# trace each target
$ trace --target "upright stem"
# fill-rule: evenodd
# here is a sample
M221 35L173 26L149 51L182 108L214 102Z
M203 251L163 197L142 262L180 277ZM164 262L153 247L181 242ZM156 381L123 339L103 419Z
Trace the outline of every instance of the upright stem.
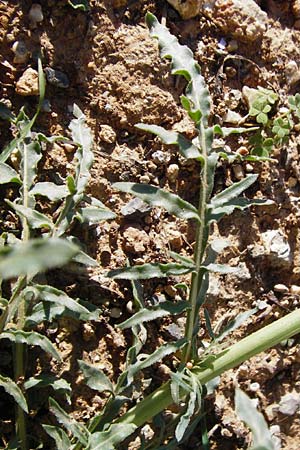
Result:
M201 269L202 260L207 241L207 227L205 219L206 211L207 194L208 182L207 178L208 174L207 167L207 151L204 126L201 121L199 132L199 142L202 154L204 160L200 177L200 195L198 213L199 213L200 221L196 231L196 241L194 253L195 270L192 275L191 282L191 287L189 299L190 307L187 314L187 319L186 323L185 336L187 339L187 345L184 349L182 357L182 361L185 363L189 361L193 352L193 348L195 339L195 327L197 320L198 308L197 306L199 293L200 291L204 273Z

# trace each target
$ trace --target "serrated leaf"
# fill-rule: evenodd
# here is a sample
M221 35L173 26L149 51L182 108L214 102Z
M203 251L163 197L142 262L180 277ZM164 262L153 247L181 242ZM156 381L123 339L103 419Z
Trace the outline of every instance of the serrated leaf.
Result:
M139 354L137 362L131 365L128 369L128 383L131 383L135 374L140 371L160 361L165 357L177 351L183 347L187 343L186 338L182 338L177 341L172 343L164 344L153 352L151 355L145 354Z
M127 424L112 424L108 431L98 432L93 433L90 437L89 441L89 445L88 449L93 450L114 450L116 444L121 443L126 438L130 435L136 430L137 426L131 423Z
M15 170L11 167L8 165L4 163L0 163L0 184L13 183L22 184L22 183L19 176Z
M114 387L109 379L103 372L103 371L94 366L91 365L79 359L78 362L80 369L83 373L86 383L90 388L96 390L99 392L109 391L108 392L114 393Z
M238 388L236 388L235 395L235 405L236 413L239 419L245 422L252 432L252 443L251 450L275 450L275 446L266 422L263 415L258 411L249 397L242 391Z
M72 448L70 439L68 437L65 431L61 428L50 425L42 424L42 426L48 435L54 440L56 444L56 448L60 450L69 450Z
M78 248L65 240L57 238L51 238L47 239L37 239L22 243L16 244L12 247L7 246L0 248L0 275L3 279L12 278L17 276L41 272L56 267L60 267L67 263L70 259L78 253Z
M10 207L14 209L21 218L25 218L27 221L31 229L35 229L46 228L52 230L54 226L53 222L45 215L28 207L22 206L24 205L19 205L8 200L6 200L6 202Z
M185 107L188 111L191 118L197 123L201 120L205 128L208 122L208 117L210 113L210 100L208 90L204 78L201 76L199 64L194 60L192 51L186 46L180 45L176 37L171 34L166 27L159 23L159 22L154 15L148 12L146 16L146 22L150 30L150 35L158 39L162 57L172 59L172 74L181 75L185 77L188 82L186 90L186 97L189 102Z
M19 344L24 344L29 345L38 346L48 353L54 358L59 361L61 361L61 357L52 343L47 337L38 333L33 331L27 332L20 330L8 330L10 331L5 331L0 334L0 339L8 339L12 342Z
M193 218L200 221L197 209L192 205L176 195L151 185L126 182L113 183L113 187L123 192L132 194L139 198L143 201L148 204L166 209L168 213L172 214L179 218L186 219Z
M184 157L188 159L196 159L203 162L203 157L200 152L198 148L190 141L178 132L165 130L164 128L156 125L151 125L140 123L135 125L139 129L152 133L159 137L162 142L167 145L177 145L179 148L179 153Z
M50 397L49 400L49 407L50 411L54 414L58 422L64 426L74 437L78 439L81 444L85 446L87 445L90 434L85 426L79 423L74 419L65 411L61 407L54 399Z
M144 322L146 322L170 315L180 314L184 311L189 307L189 303L184 301L180 301L175 303L166 301L157 305L150 309L144 308L140 310L135 314L131 317L117 326L121 329L131 328L133 326L138 325Z
M159 278L171 276L176 276L189 273L194 270L194 266L188 266L176 263L168 263L164 264L158 263L147 263L141 265L126 267L109 271L107 275L114 279L122 279L135 280L144 279Z
M50 182L37 182L29 192L29 195L38 195L47 197L50 201L56 201L61 200L61 199L66 197L68 193L66 186L62 185L58 185L54 183Z
M214 208L219 207L223 205L233 199L237 197L253 184L256 180L258 176L257 174L250 174L240 181L233 184L215 196L211 199L210 206Z
M14 381L7 377L0 375L0 386L2 386L7 393L12 396L17 404L27 413L28 413L28 409L26 400L20 388L19 387Z

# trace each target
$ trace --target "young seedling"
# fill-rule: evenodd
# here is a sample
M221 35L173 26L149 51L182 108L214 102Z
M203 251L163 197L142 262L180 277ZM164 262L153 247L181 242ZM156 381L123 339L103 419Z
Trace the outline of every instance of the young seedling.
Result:
M72 299L65 293L49 285L38 283L38 275L51 269L63 266L70 261L93 265L98 264L82 251L71 234L72 226L75 220L92 224L116 216L98 200L86 195L85 191L90 177L89 173L93 160L91 132L85 124L85 117L78 107L74 104L74 118L70 124L72 142L77 148L74 158L76 160L74 174L67 177L66 184L59 185L52 182L38 182L37 177L43 149L57 140L66 140L60 136L47 137L41 133L33 133L32 129L41 106L45 90L45 81L40 61L39 64L39 79L40 97L37 112L30 121L23 108L16 118L1 104L0 114L2 119L10 120L17 131L17 136L0 154L0 184L4 185L10 183L16 186L18 193L14 201L6 200L7 205L19 219L21 226L20 232L16 235L9 231L3 232L0 237L0 288L3 280L12 280L10 297L6 299L1 291L0 339L11 341L13 349L14 380L0 374L0 384L14 399L17 405L16 422L16 439L6 448L18 448L26 450L34 444L28 441L26 417L29 411L27 401L30 397L30 390L34 387L50 386L69 398L71 389L69 384L64 380L59 380L53 376L45 376L26 378L30 368L26 368L26 354L28 346L37 346L59 361L61 357L52 342L45 336L35 330L40 323L47 323L64 316L79 320L99 320L100 311L88 303ZM58 214L55 220L39 211L36 200L38 197L57 207ZM8 160L13 151L19 164L14 169Z
M162 57L170 59L172 63L172 75L182 75L187 81L185 93L181 98L182 106L194 123L197 137L191 141L178 132L167 130L157 125L137 124L138 129L155 134L164 144L177 146L179 152L185 159L194 159L200 163L199 186L199 203L198 208L172 193L152 185L132 183L115 183L114 187L120 191L134 195L150 205L163 208L170 214L181 219L196 221L196 238L193 260L171 251L170 255L175 262L162 263L150 263L113 270L108 274L115 279L136 280L192 274L188 299L182 306L186 313L186 324L184 338L165 346L144 358L148 366L171 353L181 351L181 360L176 373L171 373L171 381L159 388L122 417L116 424L127 424L139 426L152 418L173 402L179 403L180 399L185 398L185 408L178 417L175 435L177 443L183 441L193 418L199 419L202 401L203 386L226 370L235 366L250 357L280 342L283 336L291 335L299 331L299 321L300 313L296 312L281 320L282 328L271 325L252 335L219 354L210 353L212 347L208 347L204 353L199 352L201 345L198 334L200 328L199 311L203 307L209 285L209 276L210 272L229 273L235 272L239 269L216 263L217 256L228 244L225 240L215 239L209 243L211 225L237 209L243 210L253 205L268 205L270 201L259 199L249 199L241 195L257 180L257 175L250 175L220 192L213 195L215 169L225 152L216 150L213 142L216 134L227 136L232 133L245 132L249 129L239 128L228 129L213 125L210 113L211 99L199 66L188 47L180 45L177 39L149 12L146 17L146 22L153 37L157 37ZM127 321L127 325L144 322L167 315L172 308L163 303L153 309L144 308ZM263 90L264 102L276 102L275 97L271 93ZM209 317L206 311L206 325L213 339L212 345L219 341L212 333ZM269 113L264 106L257 109L259 115ZM173 303L172 314L176 313L177 304Z

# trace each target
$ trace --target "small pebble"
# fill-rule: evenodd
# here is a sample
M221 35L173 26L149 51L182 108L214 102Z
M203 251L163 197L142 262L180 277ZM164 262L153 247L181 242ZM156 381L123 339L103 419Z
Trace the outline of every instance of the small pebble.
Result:
M152 154L152 158L154 162L154 163L162 165L168 163L170 159L170 155L168 153L158 150Z
M147 184L150 183L150 177L147 175L142 175L140 178L140 182L143 183Z
M46 112L51 112L52 110L51 108L51 104L49 100L48 99L44 99L41 106L41 111Z
M35 96L39 95L38 75L37 71L31 68L29 68L25 70L25 71L19 79L16 84L15 90L18 95L25 96Z
M249 173L253 172L254 169L252 165L248 163L247 163L245 167L246 172Z
M43 14L41 5L36 3L33 3L31 7L28 15L30 22L31 28L36 28L37 24L43 21Z
M112 127L111 127L108 125L101 125L101 128L99 133L99 137L101 140L102 141L108 144L112 144L116 142L116 134Z
M293 177L289 177L288 181L287 182L289 188L294 188L297 184L298 180L297 179Z
M134 312L133 302L131 300L127 302L126 307L127 311L131 314L135 313Z
M278 411L282 414L290 416L293 416L299 408L300 406L300 396L297 392L293 392L285 395L281 398Z
M167 177L170 182L175 182L177 180L179 172L179 168L177 164L171 164L167 169Z
M292 285L290 289L291 294L296 295L300 295L300 286L296 285Z
M109 314L111 318L113 318L117 319L121 317L122 313L123 312L119 309L121 308L114 307L110 310Z
M241 180L245 177L243 169L241 165L237 164L238 165L233 166L233 171L234 175L237 180Z
M131 200L122 207L121 210L122 215L126 217L131 217L136 216L141 217L147 214L151 211L151 207L140 199L136 197Z
M46 75L47 81L53 86L65 89L69 87L70 84L67 75L62 72L58 70L53 69L47 66L44 70Z
M287 293L289 292L289 288L286 285L282 284L276 284L273 288L274 291L276 292L283 293Z
M15 41L12 47L12 51L13 51L15 55L13 60L14 64L24 64L26 63L28 59L29 53L24 42L22 41Z
M253 392L257 392L260 388L260 384L258 382L254 382L250 384L249 389Z

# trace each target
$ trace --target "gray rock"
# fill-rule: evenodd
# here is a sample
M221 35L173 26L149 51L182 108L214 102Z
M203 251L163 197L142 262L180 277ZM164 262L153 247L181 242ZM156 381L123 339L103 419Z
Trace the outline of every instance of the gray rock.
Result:
M69 87L70 83L68 78L66 74L58 70L48 67L47 66L44 70L46 75L47 81L53 86L65 89Z
M151 211L151 207L140 199L139 198L135 198L131 200L121 208L121 212L123 216L132 218L135 217L142 217L144 216Z
M279 408L278 411L282 414L290 416L294 415L296 413L300 406L300 394L299 394L294 391L292 392L287 394L282 397L279 404Z

